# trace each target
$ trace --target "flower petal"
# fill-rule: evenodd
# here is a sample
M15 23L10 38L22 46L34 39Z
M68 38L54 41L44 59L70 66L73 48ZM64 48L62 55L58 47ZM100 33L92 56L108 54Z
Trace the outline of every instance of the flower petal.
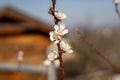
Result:
M68 53L72 53L73 51L70 46L67 42L62 40L60 43L61 48Z
M65 28L65 24L63 23L61 24L60 24L59 28L60 30L64 30Z
M68 29L64 29L66 30L63 30L63 34L67 34L69 32Z
M53 61L56 57L57 59L57 56L58 52L52 50L48 55L49 60Z
M59 19L62 20L67 18L67 15L63 12L55 12L55 16Z
M71 49L67 51L69 53L73 53L73 50Z
M64 49L66 46L65 42L62 40L60 43L61 48Z
M56 40L54 38L54 32L52 31L48 34L50 34L50 40L52 41Z
M50 33L50 39L52 42L53 40L55 44L59 43L59 42L61 39L62 38L58 35L57 34L54 30L54 33L52 30Z
M59 40L55 40L54 43L57 44L59 43Z
M55 31L58 31L59 27L60 26L56 25L54 27Z

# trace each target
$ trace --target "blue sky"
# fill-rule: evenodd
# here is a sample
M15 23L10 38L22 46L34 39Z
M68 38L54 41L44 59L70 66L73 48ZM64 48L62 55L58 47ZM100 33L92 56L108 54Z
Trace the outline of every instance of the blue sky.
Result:
M64 11L67 15L68 13L68 20L67 18L64 22L69 25L71 26L75 26L77 24L81 24L83 25L87 23L91 24L93 26L106 25L110 26L109 25L119 24L119 20L114 10L114 6L112 0L57 0L57 9L61 11ZM37 18L37 19L41 19L47 22L51 22L52 24L52 18L53 20L52 16L51 16L47 13L48 9L48 8L51 4L51 0L1 0L0 3L0 7L2 7L6 5L10 5L15 7L23 11L29 15L31 15Z

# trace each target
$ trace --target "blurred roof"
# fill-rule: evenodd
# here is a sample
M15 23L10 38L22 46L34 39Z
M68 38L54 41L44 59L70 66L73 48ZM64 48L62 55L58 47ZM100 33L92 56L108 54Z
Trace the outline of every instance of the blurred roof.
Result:
M53 29L50 27L51 26L42 21L36 19L30 16L29 16L22 11L18 9L11 6L5 6L1 8L0 11L0 34L8 34L21 33L29 31L34 32L38 32L46 35L47 34L48 36L49 31Z

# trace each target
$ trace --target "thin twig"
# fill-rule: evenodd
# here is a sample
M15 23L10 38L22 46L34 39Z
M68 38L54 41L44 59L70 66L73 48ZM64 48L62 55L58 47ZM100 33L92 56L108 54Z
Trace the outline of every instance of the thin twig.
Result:
M60 63L60 67L61 77L62 80L65 80L65 76L64 67L63 63L62 54L63 53L61 47L60 48L60 43L57 44L58 50L59 58L58 58ZM54 18L54 23L57 24L59 23L57 22L61 21L57 19L54 13L55 13L56 1L57 0L52 0L52 5L53 5L50 9L52 12L52 14Z
M93 52L94 52L103 59L113 68L115 72L120 72L120 69L117 67L106 57L94 46L94 44L83 35L82 34L78 29L77 32L78 33L81 40L82 40L90 47Z
M53 9L55 10L56 0L52 0Z
M60 44L59 43L57 44L58 48L59 58L60 64L60 68L62 80L64 80L65 75L64 77L65 74L64 71L64 68L62 56L62 52L60 51L62 51L60 47Z

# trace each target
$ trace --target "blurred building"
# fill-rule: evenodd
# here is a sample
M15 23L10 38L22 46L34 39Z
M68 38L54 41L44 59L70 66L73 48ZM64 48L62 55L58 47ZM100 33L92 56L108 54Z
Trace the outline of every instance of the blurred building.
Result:
M0 79L3 80L18 80L19 78L19 74L17 71L17 55L18 51L22 50L24 53L24 57L23 64L28 65L41 66L46 57L46 49L49 44L50 44L49 37L48 35L50 30L52 30L49 25L39 20L35 19L27 14L26 14L22 11L12 7L8 6L6 7L0 8ZM24 69L27 69L27 67L30 69L28 70L24 70L27 71L23 73L23 79L21 80L38 80L38 77L40 80L44 80L45 79L41 79L41 75L39 72L42 70L33 69L37 67L29 68L30 66L24 66ZM33 74L32 71L35 73L37 74ZM28 71L29 73L26 72Z

